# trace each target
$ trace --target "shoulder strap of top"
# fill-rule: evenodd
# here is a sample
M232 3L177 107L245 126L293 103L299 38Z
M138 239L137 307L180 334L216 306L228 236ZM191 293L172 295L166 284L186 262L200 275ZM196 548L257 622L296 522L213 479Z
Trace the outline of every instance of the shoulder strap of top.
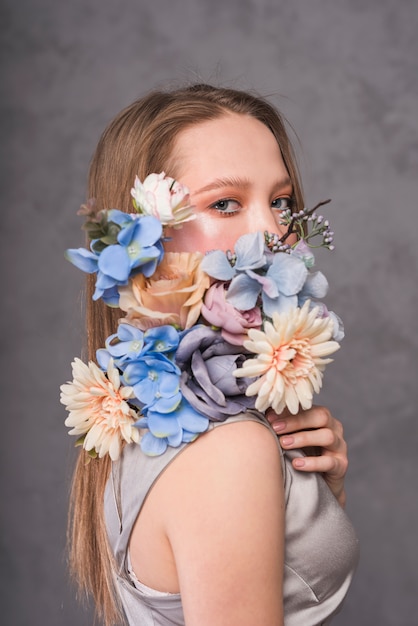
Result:
M123 453L119 461L112 463L111 473L105 491L104 507L106 523L110 544L116 561L117 571L121 572L125 565L125 559L132 529L149 492L161 474L171 463L189 444L185 443L176 448L168 447L165 453L159 456L153 457L146 456L137 445L125 446ZM255 411L249 411L229 418L223 422L210 422L209 430L228 424L244 421L254 421L263 424L271 430L269 422L259 413ZM283 453L278 442L283 467Z

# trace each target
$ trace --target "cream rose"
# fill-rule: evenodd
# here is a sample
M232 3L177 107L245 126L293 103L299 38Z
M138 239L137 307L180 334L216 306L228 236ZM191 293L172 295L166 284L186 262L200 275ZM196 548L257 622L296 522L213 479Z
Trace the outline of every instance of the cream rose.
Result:
M201 253L166 253L152 277L146 278L140 273L131 278L127 286L119 288L120 298L119 307L128 314L124 319L127 323L131 324L143 330L153 327L169 324L178 326L182 329L189 328L195 324L200 314L203 295L210 283L208 275L201 269L200 264L203 257Z
M153 216L160 220L163 225L171 226L177 228L185 222L195 219L194 208L190 203L189 189L172 178L167 176L163 172L159 174L153 173L146 177L142 184L137 175L134 186L131 190L131 194L134 199L135 206L144 214Z

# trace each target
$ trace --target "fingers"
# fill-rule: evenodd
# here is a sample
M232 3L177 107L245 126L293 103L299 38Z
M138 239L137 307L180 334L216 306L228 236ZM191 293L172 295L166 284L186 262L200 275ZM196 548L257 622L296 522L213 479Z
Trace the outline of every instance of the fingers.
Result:
M343 431L341 423L333 417L328 409L322 406L314 406L308 410L302 410L296 415L291 415L286 409L279 416L270 408L265 415L272 425L274 429L278 434L289 433L309 429L330 428L335 431L342 439L343 435Z
M291 415L287 410L278 415L271 409L267 411L266 416L279 438L281 446L286 450L314 447L320 452L319 456L298 457L292 461L293 466L300 471L321 473L332 491L343 507L345 502L344 479L348 467L347 450L342 424L334 418L326 407L315 406L308 410L301 411L296 415Z
M269 410L266 415L276 433L280 437L280 441L283 447L294 448L313 446L317 446L332 451L337 451L346 455L346 447L343 429L341 422L334 418L326 407L319 406L315 406L310 409L305 411L300 411L296 416L283 412L278 416L274 411Z
M321 456L314 456L298 457L292 460L292 465L296 470L304 472L320 472L331 491L342 507L344 507L346 502L346 495L344 487L344 478L347 471L348 465L347 455L328 452L324 450Z
M347 457L343 455L327 454L326 453L319 456L312 456L300 457L293 459L292 463L295 468L301 471L312 472L317 472L325 474L331 479L335 481L339 481L344 478L348 464Z
M319 428L315 430L300 431L289 434L282 435L279 437L282 447L286 449L290 449L310 447L317 447L324 448L330 451L344 453L346 450L346 445L344 440L338 432L330 428Z

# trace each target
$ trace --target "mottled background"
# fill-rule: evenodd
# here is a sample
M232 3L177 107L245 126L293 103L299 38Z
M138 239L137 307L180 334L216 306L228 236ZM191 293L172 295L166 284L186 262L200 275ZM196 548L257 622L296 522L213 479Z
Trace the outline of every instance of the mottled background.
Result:
M84 198L87 165L100 132L114 114L133 99L157 85L201 79L239 88L254 88L282 109L300 136L299 154L309 205L331 196L331 218L336 234L337 251L320 255L319 264L331 281L330 305L344 316L348 337L328 373L322 399L343 420L350 449L349 510L362 544L361 564L342 613L334 622L340 626L416 626L418 542L417 451L417 302L418 46L418 6L414 0L154 0L148 3L143 0L3 0L1 4L1 231L3 396L1 448L1 622L15 626L92 624L91 616L78 608L66 574L64 550L67 494L74 449L63 425L64 410L58 402L58 385L70 377L70 360L80 352L81 290L83 275L63 260L64 248L83 244L79 220L74 213Z

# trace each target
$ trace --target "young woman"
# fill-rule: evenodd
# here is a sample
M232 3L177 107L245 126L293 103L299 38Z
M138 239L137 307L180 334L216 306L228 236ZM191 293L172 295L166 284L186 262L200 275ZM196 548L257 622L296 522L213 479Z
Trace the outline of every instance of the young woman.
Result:
M357 558L357 540L344 511L344 476L348 465L341 424L323 407L314 407L293 415L284 410L279 416L269 409L265 417L254 411L243 412L222 422L211 422L208 430L193 442L170 448L158 457L147 457L137 445L125 446L120 459L113 463L106 457L86 463L82 450L74 476L71 513L71 565L82 590L93 593L99 613L111 625L123 616L128 624L185 624L189 626L280 626L312 626L326 623L339 608L349 586ZM282 234L279 211L303 209L302 193L292 149L280 115L269 103L248 93L199 84L172 92L154 92L122 111L103 133L92 162L88 195L95 198L99 209L131 210L130 190L136 175L142 180L152 172L163 172L189 187L197 218L179 229L167 228L166 251L182 252L232 250L239 236L260 231ZM114 331L122 314L88 298L88 341L90 359Z

